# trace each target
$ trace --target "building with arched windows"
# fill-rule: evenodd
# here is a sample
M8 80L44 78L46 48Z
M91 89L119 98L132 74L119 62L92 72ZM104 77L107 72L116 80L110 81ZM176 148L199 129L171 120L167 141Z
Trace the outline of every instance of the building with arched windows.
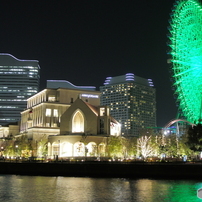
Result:
M79 108L74 114L72 118L72 132L80 132L80 133L84 132L84 116L81 110Z
M27 109L21 112L21 118L20 133L27 135L28 139L36 142L36 151L34 155L40 155L40 146L38 143L44 137L48 139L48 157L51 158L57 157L92 156L104 156L104 152L107 142L107 138L111 135L119 136L121 133L121 127L119 123L110 116L108 106L100 106L100 92L95 90L93 87L76 86L66 81L49 81L47 84L47 88L38 93L27 100Z
M67 157L81 157L85 156L88 157L93 156L97 156L101 157L105 156L105 148L107 144L107 140L110 135L119 136L121 132L121 127L119 123L109 115L109 108L106 106L94 106L86 102L81 99L77 99L65 112L62 116L61 119L60 134L54 135L50 135L48 138L48 156L51 158L58 156L62 158Z
M79 98L91 104L96 106L100 105L100 91L95 91L95 87L85 86L76 86L67 81L55 80L57 81L47 81L47 88L32 96L27 100L27 108L21 112L21 116L20 133L26 133L29 139L33 139L36 140L40 138L40 134L52 135L60 133L61 117L66 110L72 105L77 98Z

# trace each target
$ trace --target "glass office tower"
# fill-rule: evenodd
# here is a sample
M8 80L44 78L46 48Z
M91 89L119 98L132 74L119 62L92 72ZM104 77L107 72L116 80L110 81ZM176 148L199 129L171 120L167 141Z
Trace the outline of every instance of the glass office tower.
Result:
M108 105L110 108L110 114L122 125L121 130L123 136L138 136L140 129L151 127L156 127L156 91L153 86L153 83L151 79L146 79L136 76L132 73L128 73L128 74L120 76L112 77L107 77L103 86L100 87L101 95L101 105Z
M31 96L37 93L39 89L40 75L40 68L37 60L20 60L9 54L0 53L0 58L0 125L6 125L6 124L20 121L21 114L19 113L25 110L27 106L27 99Z

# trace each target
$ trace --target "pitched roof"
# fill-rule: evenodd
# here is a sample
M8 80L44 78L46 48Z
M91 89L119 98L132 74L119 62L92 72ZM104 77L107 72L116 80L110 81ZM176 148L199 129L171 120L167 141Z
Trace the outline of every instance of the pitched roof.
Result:
M83 101L91 110L92 111L94 112L97 117L98 115L98 107L92 105L87 102Z
M99 108L93 105L89 104L89 103L82 100L90 109L91 111L95 113L96 116L98 116L99 112L99 110L98 112ZM116 124L118 124L118 121L115 119L110 115L110 121Z
M111 116L110 117L110 121L116 124L118 124L118 121Z

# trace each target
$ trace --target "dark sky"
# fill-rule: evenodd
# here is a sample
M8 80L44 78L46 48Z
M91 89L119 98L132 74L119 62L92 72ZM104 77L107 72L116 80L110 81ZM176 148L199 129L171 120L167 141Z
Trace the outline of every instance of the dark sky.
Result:
M167 30L169 17L174 0L54 0L23 0L3 0L0 6L0 52L5 53L9 53L20 59L34 59L38 60L41 68L41 90L45 88L46 84L46 80L55 79L67 80L76 85L87 85L96 86L99 90L99 86L103 85L105 78L109 76L119 76L131 72L140 77L153 79L157 94L157 126L163 126L172 119L176 117L177 110L173 94L170 78L169 67L167 63L168 40L167 36L168 32Z

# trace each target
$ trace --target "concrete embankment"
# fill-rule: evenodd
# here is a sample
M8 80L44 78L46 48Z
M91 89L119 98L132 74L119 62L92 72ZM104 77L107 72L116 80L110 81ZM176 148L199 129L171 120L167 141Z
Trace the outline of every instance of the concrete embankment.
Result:
M130 178L150 178L173 179L202 179L202 164L176 163L133 163L99 162L90 162L62 163L58 162L52 163L40 163L24 162L20 163L8 162L0 162L0 174L30 175L53 176L60 176L83 177L107 177Z

